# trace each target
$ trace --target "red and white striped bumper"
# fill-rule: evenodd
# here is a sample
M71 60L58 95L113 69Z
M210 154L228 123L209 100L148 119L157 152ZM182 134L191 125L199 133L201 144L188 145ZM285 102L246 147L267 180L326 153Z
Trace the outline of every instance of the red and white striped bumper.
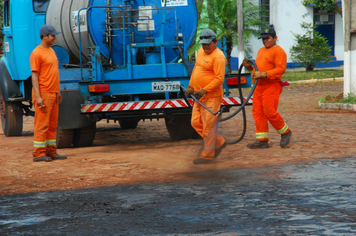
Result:
M184 108L189 107L183 99L174 99L170 100L149 101L143 102L130 102L108 103L103 103L91 104L87 105L85 104L81 105L81 113L87 113L110 112L128 111L147 110L161 109L180 108ZM237 106L242 104L239 97L224 97L221 105ZM188 98L189 103L193 106L193 100ZM253 98L251 98L247 104L251 105ZM246 100L244 98L243 102Z

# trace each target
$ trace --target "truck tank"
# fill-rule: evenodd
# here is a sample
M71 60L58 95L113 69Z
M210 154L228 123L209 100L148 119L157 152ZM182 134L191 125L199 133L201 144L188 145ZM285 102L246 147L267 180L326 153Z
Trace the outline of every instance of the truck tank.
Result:
M88 56L87 47L95 45L99 46L103 59L117 65L124 65L127 56L126 47L129 44L153 42L159 38L165 42L183 40L185 47L189 47L194 38L197 22L197 14L196 5L194 0L91 0L59 0L55 1L50 1L46 13L45 23L52 25L62 33L57 36L56 44L66 50L69 56L71 62L88 61ZM144 52L138 49L131 54L136 55L132 60L132 64L148 64L161 63L160 48L152 48L150 52L147 48ZM173 63L177 61L179 57L179 51L171 47L164 47L165 63Z

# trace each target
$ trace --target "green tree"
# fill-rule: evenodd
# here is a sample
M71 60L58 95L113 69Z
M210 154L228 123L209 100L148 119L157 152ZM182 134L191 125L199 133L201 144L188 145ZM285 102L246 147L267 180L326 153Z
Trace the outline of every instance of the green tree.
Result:
M2 29L3 17L3 0L0 0L0 21L1 27Z
M200 48L199 39L199 35L204 29L209 28L216 32L218 39L221 39L224 35L227 40L227 56L229 61L233 47L238 45L237 18L237 0L207 0L201 1L196 1L199 14L197 32L194 44L193 44L188 53L191 55ZM245 57L251 57L251 47L248 41L249 38L260 35L260 28L269 26L261 21L261 16L263 13L259 5L253 4L251 0L243 0L244 28L244 37ZM231 68L229 64L229 71Z
M315 30L316 26L311 23L307 23L303 22L300 26L307 32L304 34L293 34L295 37L296 44L290 49L292 61L302 64L306 67L306 71L311 71L314 69L317 62L323 62L326 64L330 59L331 48L328 44L326 38L321 35Z
M340 7L336 4L341 1L339 0L302 0L302 4L305 6L307 6L311 4L315 4L316 7L322 10L330 11L334 12L338 12L341 16L342 14L341 7Z

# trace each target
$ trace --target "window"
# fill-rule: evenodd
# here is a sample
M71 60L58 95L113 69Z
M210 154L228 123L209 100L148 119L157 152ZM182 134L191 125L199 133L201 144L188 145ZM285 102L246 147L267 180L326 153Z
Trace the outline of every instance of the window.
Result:
M261 12L261 16L262 22L263 22L269 25L270 23L270 1L268 0L260 0Z
M46 12L47 7L49 2L49 0L33 0L33 6L34 12L38 13L41 12Z
M10 5L9 1L5 1L4 4L4 6L3 11L4 9L3 16L3 23L4 27L9 27L10 25Z
M314 24L317 25L333 25L334 23L334 13L330 11L320 10L321 9L314 8Z

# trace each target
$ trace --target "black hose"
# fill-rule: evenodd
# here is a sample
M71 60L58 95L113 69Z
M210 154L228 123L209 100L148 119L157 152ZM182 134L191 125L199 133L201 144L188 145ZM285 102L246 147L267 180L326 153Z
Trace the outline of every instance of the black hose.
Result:
M189 103L188 98L185 92L185 89L183 85L180 86L180 91L182 95L184 100L188 106L188 107L192 108L191 104Z
M219 115L218 122L220 122L225 121L233 117L238 114L242 109L243 113L243 130L241 135L237 140L233 141L225 141L229 144L235 144L241 141L244 137L246 132L247 126L247 122L246 115L245 106L248 102L252 96L257 85L258 81L259 80L256 80L246 100L241 104L240 108L230 115L224 118L220 118L220 116ZM243 67L243 66L241 63L238 73L238 86L240 99L241 103L243 101L243 97L241 83L241 71ZM249 61L254 67L256 72L257 70L258 72L257 66L253 61L249 60Z
M248 102L252 96L257 85L258 81L259 80L256 80L246 100L241 104L240 108L230 115L219 120L221 121L225 121L231 118L241 111L245 106ZM241 85L241 71L243 66L241 63L241 65L238 72L238 76L239 92L241 103L243 100ZM255 67L255 71L258 71L257 66L253 61L249 60L250 63Z
M191 95L191 98L202 106L214 115L218 114L219 115L218 120L218 122L226 121L226 120L230 119L236 115L242 110L243 112L243 130L241 135L237 140L233 141L227 141L228 144L235 144L239 142L244 138L246 131L247 123L245 107L248 102L251 98L256 88L258 82L258 78L254 84L249 94L246 99L236 111L227 117L221 118L222 111L222 107L218 112L214 112L212 111L207 107L203 104L193 95ZM242 102L243 101L243 97L241 83L241 72L243 67L242 63L238 71L238 85L240 101ZM186 96L184 87L182 84L180 87L181 92L184 94L183 97L185 101L188 105L190 107L192 107L188 100L187 96ZM251 60L247 60L254 66L256 72L257 71L258 71L257 65Z
M178 46L178 49L180 53L180 55L182 59L183 63L186 68L188 72L189 78L191 75L191 70L184 57L182 48ZM190 104L186 95L185 90L183 85L180 86L180 91L182 95L183 93L183 98L186 103L187 103L188 107L192 108L191 104Z
M183 54L183 50L182 48L178 46L178 51L179 49L181 60L182 58L183 63L187 69L189 77L191 76L191 70L185 59Z
M198 103L207 110L214 115L219 114L220 111L216 112L214 112L202 103L199 101L201 97L200 94L198 98L194 95L192 94L190 94L191 98Z
M229 144L235 144L241 141L244 137L246 133L247 125L246 113L245 106L242 105L243 101L243 97L241 83L241 75L242 65L241 63L238 74L238 87L240 99L241 105L239 109L231 115L225 118L221 118L219 115L218 122L221 122L229 119L233 117L237 114L238 114L241 109L242 109L243 114L243 128L241 136L236 140L234 141L225 141ZM249 99L245 100L248 101Z
M217 111L219 112L214 112L199 101L201 97L200 98L200 94L198 98L195 95L191 94L190 93L190 97L195 101L205 108L207 110L214 115L221 113L222 110ZM185 89L183 85L181 85L180 88L181 93L183 94L183 98L189 107L192 108L191 104L189 103L188 98L185 92Z

